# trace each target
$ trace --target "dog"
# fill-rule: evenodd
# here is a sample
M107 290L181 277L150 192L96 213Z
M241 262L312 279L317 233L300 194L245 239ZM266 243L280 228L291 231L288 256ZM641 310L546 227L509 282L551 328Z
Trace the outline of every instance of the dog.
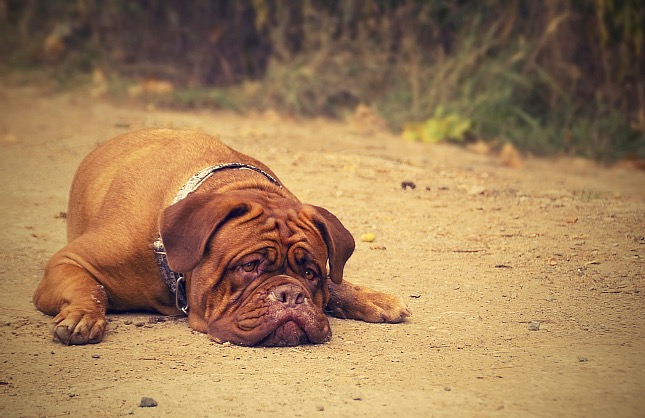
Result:
M150 311L168 315L187 314L190 328L207 334L213 341L246 346L289 346L324 343L332 336L326 313L339 317L374 322L398 323L410 315L409 309L396 297L343 281L343 270L355 247L354 238L337 218L324 208L301 203L264 164L227 146L215 137L191 130L148 129L123 134L101 144L82 161L72 182L67 217L67 245L50 258L33 298L35 306L44 313L53 316L53 335L64 344L101 343L106 331L106 312L133 311Z

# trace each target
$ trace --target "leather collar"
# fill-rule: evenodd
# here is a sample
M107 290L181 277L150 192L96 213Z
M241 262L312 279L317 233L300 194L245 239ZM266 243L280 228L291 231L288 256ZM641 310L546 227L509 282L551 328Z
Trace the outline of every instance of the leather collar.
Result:
M187 300L185 276L182 274L171 270L167 262L166 252L162 240L160 233L157 238L152 244L158 265L162 276L169 289L175 296L175 302L178 309L187 315L189 309ZM233 162L211 166L204 169L194 175L187 181L174 198L172 204L179 202L196 190L209 178L216 172L228 169L243 169L255 171L263 175L272 183L282 189L282 186L278 180L265 171L257 167L247 164Z

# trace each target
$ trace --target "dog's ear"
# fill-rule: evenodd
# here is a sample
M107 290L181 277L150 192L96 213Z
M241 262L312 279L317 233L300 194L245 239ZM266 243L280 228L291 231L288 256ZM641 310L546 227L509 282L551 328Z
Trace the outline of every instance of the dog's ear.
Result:
M200 195L191 195L180 201L164 209L161 214L160 221L160 233L166 252L166 257L170 268L174 271L181 273L186 273L192 271L203 257L208 241L218 228L230 219L244 215L251 210L251 205L241 200L222 194L202 194Z
M320 232L327 247L329 259L330 277L333 283L338 284L342 282L344 266L353 253L355 246L355 242L352 235L332 213L321 207L310 205L304 205L303 209L308 215L316 227Z

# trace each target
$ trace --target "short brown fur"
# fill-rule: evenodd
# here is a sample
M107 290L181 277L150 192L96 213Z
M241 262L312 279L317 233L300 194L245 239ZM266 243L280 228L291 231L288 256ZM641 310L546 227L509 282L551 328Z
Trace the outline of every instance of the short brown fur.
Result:
M186 275L190 308L188 325L218 341L246 345L290 345L325 342L331 333L323 309L337 316L373 322L400 322L410 314L409 310L395 297L342 281L342 271L354 248L353 238L336 217L322 208L303 204L285 188L279 187L260 173L249 170L229 169L216 173L184 200L172 205L176 193L194 173L212 165L234 162L252 165L277 178L271 170L259 161L233 150L215 138L198 132L155 129L127 133L104 143L89 154L79 166L70 191L67 225L68 244L51 257L33 299L38 310L53 316L55 338L67 344L98 343L105 337L107 311L145 310L170 315L179 314L174 298L161 276L151 245L160 232L166 246L170 267ZM256 319L249 312L261 312ZM239 265L245 258L253 261ZM257 270L246 272L253 264ZM314 272L323 277L312 279Z

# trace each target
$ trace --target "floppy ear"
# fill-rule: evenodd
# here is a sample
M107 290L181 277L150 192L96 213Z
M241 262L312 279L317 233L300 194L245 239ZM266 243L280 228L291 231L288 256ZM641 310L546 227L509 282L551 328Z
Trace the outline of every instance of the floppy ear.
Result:
M186 273L192 271L202 259L208 242L213 233L224 223L231 219L245 214L251 210L251 205L237 198L223 194L189 195L188 197L164 209L161 214L160 221L160 233L166 252L166 257L170 268L174 271L181 273Z
M310 205L304 205L304 210L309 213L311 218L323 237L329 255L330 277L333 283L338 284L342 282L344 266L354 251L355 246L355 242L352 235L332 213L321 207Z

